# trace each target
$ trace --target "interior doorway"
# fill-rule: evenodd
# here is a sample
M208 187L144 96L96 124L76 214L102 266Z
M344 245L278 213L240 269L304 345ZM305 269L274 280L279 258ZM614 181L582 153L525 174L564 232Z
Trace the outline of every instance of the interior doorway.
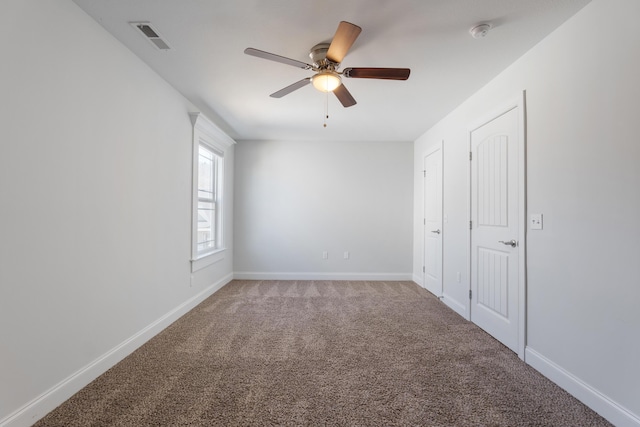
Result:
M424 287L436 296L441 297L443 293L442 264L443 220L442 222L443 212L443 143L439 142L424 156L424 242L423 279Z
M497 111L470 131L470 319L523 358L525 338L525 223L524 101L524 97Z

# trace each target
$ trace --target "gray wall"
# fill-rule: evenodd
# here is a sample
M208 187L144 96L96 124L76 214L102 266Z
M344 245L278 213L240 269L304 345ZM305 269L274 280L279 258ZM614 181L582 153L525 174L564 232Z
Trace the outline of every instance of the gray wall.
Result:
M0 74L0 424L12 413L12 425L27 425L75 388L109 366L167 322L166 314L179 315L182 306L213 285L232 277L232 246L224 260L191 276L190 262L192 129L188 113L195 109L179 94L70 1L3 0L0 16L2 64ZM232 194L233 153L228 152L227 194ZM226 234L232 243L232 224L229 220ZM232 219L232 199L225 218ZM15 412L31 403L24 412Z
M194 107L69 1L4 0L0 16L2 64L0 74L0 424L27 425L60 398L123 355L191 301L231 277L234 271L251 276L378 278L411 276L413 252L413 277L421 277L422 160L424 151L437 141L445 140L445 204L444 269L445 293L463 305L468 302L467 211L468 124L526 88L527 92L528 143L528 211L545 214L545 230L528 235L527 361L620 425L640 425L639 310L640 168L636 167L640 152L635 123L639 115L640 33L635 29L640 3L635 0L596 0L414 143L349 143L243 142L237 146L236 238L233 234L233 200L228 199L226 232L228 250L224 260L192 275L190 270L191 184L191 126L187 114ZM233 149L227 157L227 195L233 194ZM342 252L350 250L350 260L342 259Z
M236 148L235 205L235 277L258 278L286 278L411 279L412 217L412 166L413 144L406 142L285 142L273 141L251 142L240 141ZM349 251L349 260L344 259L344 251ZM328 252L328 259L321 258L324 251Z
M444 225L444 293L468 310L469 262L465 253L468 242L468 177L469 125L526 89L527 129L527 213L544 213L544 231L528 231L527 250L528 283L527 320L527 361L620 425L640 425L640 339L639 280L640 240L640 148L637 126L639 116L640 33L637 29L640 4L637 0L598 0L591 3L415 142L414 251L414 276L420 281L422 260L422 179L419 175L425 150L444 139L444 214L448 216L448 223ZM456 272L462 272L462 284L456 281Z

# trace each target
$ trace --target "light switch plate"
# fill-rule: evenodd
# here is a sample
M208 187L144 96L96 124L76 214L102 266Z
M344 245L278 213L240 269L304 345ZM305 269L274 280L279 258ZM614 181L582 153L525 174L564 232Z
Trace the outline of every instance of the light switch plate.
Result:
M530 229L533 230L542 230L543 228L543 215L541 214L531 214L530 217Z

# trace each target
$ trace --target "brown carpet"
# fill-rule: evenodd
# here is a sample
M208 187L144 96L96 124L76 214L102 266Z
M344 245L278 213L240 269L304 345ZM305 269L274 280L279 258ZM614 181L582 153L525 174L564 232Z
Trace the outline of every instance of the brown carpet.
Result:
M464 320L426 291L409 282L233 281L38 422L36 426L233 426L238 425L453 426L606 426L605 420L518 359L516 355L471 323Z

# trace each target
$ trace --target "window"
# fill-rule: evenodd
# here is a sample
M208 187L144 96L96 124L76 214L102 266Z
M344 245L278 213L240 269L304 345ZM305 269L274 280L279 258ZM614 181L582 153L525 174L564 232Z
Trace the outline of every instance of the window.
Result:
M235 142L199 113L191 113L191 117L193 125L193 191L192 248L192 272L224 259L224 177L225 153Z
M196 249L199 256L215 250L219 247L218 215L217 214L218 197L219 192L216 185L221 181L217 176L218 171L220 170L221 158L204 144L200 144L199 149L198 172L198 182L197 189L198 195L197 218L197 228Z

